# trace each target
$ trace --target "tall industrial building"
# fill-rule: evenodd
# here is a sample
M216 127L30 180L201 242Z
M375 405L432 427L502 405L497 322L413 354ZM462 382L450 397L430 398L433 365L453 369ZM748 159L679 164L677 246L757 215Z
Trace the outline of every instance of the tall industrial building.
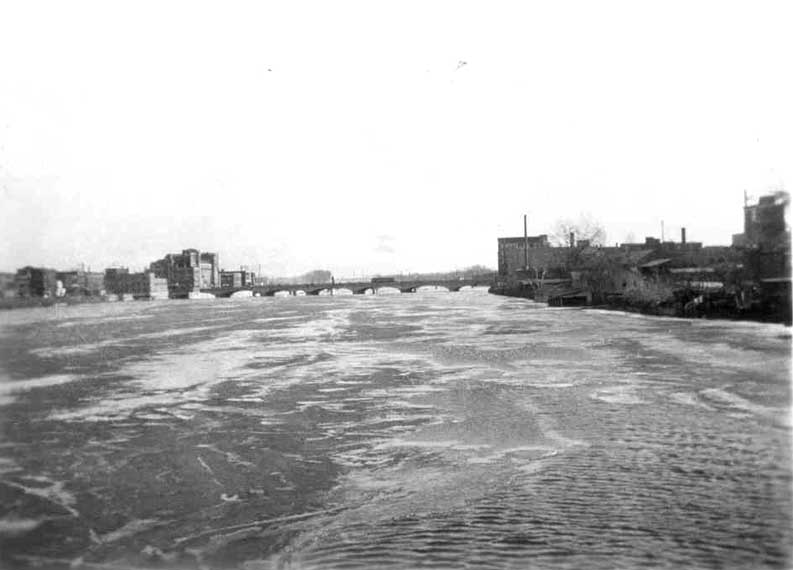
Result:
M790 237L786 227L785 212L787 205L785 198L773 195L761 196L756 204L751 205L747 204L744 208L744 233L733 235L733 246L758 247L765 249L770 249L789 246Z
M202 252L200 255L201 281L201 288L212 288L220 286L220 277L219 254L217 253Z
M170 296L175 298L180 297L186 297L191 293L197 293L203 288L210 288L219 286L220 282L219 272L219 255L215 253L201 252L196 249L186 249L179 253L168 254L163 258L150 264L150 270L156 277L167 279Z

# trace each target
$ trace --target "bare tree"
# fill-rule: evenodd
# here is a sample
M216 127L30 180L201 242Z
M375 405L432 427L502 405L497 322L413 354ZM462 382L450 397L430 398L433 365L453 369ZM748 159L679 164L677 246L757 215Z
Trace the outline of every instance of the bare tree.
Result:
M554 225L552 230L549 235L549 239L552 244L556 246L570 246L570 234L573 233L576 241L585 240L589 240L591 246L605 245L607 235L604 226L587 213L582 213L575 219L566 218L557 220Z

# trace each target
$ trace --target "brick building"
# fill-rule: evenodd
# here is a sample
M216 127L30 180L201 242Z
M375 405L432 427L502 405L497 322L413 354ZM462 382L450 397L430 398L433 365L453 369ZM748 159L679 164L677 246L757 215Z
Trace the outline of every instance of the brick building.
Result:
M164 258L151 263L150 270L156 277L167 280L171 297L186 297L193 293L197 293L203 288L211 288L220 286L219 253L199 252L199 250L190 248L178 253L167 254Z
M55 269L27 266L18 270L15 277L15 282L17 290L18 296L23 297L51 297L56 295L57 291L57 275Z
M565 252L565 248L556 248L549 246L548 235L543 234L536 236L498 238L498 275L502 278L514 277L519 273L525 274L526 270L555 267L560 267L565 265L566 256L561 253Z
M255 285L256 277L254 273L243 268L235 271L220 271L220 279L221 287L228 288L251 287Z
M152 271L137 273L130 273L128 268L107 268L104 274L104 285L108 293L122 296L129 295L136 299L166 299L170 296L167 279L156 277Z
M219 253L200 252L199 261L201 272L201 288L212 288L220 286L220 278Z
M712 272L713 266L739 265L744 257L738 249L726 246L705 246L700 242L687 242L682 229L680 242L663 241L649 236L643 243L627 243L614 247L593 247L584 239L570 247L551 247L544 236L529 237L527 249L524 237L499 238L499 280L508 283L555 280L569 280L571 288L583 287L599 298L612 294L622 294L632 289L641 288L650 280L681 281L696 269L700 272Z
M186 297L191 293L200 292L201 282L200 251L194 249L185 249L181 253L167 254L164 258L150 263L150 270L155 277L167 280L170 297Z
M740 249L744 257L744 263L750 277L754 279L773 279L784 278L789 280L791 272L791 248L790 233L787 227L785 216L789 197L783 193L761 197L756 204L744 206L744 233L733 235L733 245Z
M619 249L625 251L651 251L653 259L668 258L672 267L685 267L704 266L725 263L740 263L742 258L740 251L730 246L705 246L700 242L686 242L685 227L681 231L681 242L662 241L653 237L646 237L644 243L626 243L620 244Z
M785 215L787 204L787 196L779 194L760 197L757 204L744 206L744 233L733 235L733 245L741 247L760 247L769 249L789 244L790 236L786 226Z
M79 270L56 272L56 280L60 281L66 295L73 296L96 296L101 295L105 292L104 281L104 273Z

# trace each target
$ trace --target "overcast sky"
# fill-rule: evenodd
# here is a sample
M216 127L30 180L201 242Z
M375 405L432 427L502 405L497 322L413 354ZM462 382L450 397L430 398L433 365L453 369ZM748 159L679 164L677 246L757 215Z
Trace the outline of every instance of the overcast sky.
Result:
M587 212L605 226L609 243L660 235L661 219L675 240L686 225L689 240L724 245L742 228L743 191L755 196L793 181L793 40L790 2L371 2L214 2L0 2L0 271L31 264L68 268L84 263L95 269L118 263L139 269L166 253L190 247L219 252L225 269L249 264L270 274L289 274L324 267L339 275L452 269L474 264L497 265L497 236L523 235L523 213L528 213L530 234L546 233L557 219Z

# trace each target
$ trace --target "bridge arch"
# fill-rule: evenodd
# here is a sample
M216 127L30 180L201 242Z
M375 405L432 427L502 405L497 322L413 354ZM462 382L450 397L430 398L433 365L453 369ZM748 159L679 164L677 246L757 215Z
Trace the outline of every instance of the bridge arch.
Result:
M382 295L384 296L401 294L404 291L398 287L390 286L382 286L375 289L374 291L376 295Z

